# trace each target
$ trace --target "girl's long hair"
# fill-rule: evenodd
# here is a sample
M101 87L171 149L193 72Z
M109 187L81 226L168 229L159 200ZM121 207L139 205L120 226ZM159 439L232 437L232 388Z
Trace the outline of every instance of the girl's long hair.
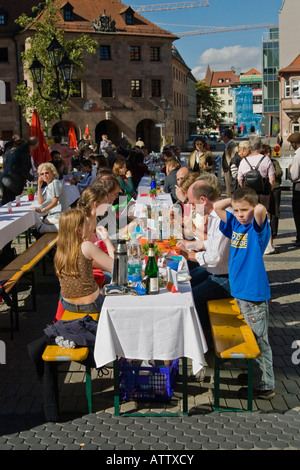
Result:
M119 157L114 163L112 171L114 172L112 173L118 177L121 176L120 171L125 165L126 167L126 161L123 157Z
M71 209L62 213L60 218L56 253L54 259L55 272L57 276L67 275L68 276L77 277L79 273L78 270L78 265L79 251L81 247L83 230L86 218L84 212L78 209ZM82 229L80 234L80 229Z
M94 203L96 202L100 204L107 196L107 192L104 188L99 185L92 185L94 186L87 187L82 194L77 203L77 208L84 212L84 213L86 217L90 217L93 207Z

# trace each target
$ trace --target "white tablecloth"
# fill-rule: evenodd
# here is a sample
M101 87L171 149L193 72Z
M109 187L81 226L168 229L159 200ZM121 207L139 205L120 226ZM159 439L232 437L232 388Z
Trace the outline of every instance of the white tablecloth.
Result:
M166 289L162 289L158 295L152 295L136 296L132 295L116 296L107 296L103 304L98 325L94 355L97 367L101 367L115 360L117 356L133 359L143 359L170 360L182 357L192 358L193 371L195 375L205 364L204 354L207 350L207 346L203 331L196 312L189 282L179 285L180 293L171 293Z
M35 225L36 221L38 221L38 214L33 210L31 208L33 204L33 201L28 201L28 196L23 196L21 199L21 206L17 207L15 201L12 202L12 214L9 215L7 205L0 207L0 250L8 243L14 239L14 238L23 233L31 227Z

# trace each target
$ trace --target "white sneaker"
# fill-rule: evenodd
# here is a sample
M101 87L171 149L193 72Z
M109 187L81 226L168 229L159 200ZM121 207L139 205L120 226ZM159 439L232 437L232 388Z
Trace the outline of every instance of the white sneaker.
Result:
M267 248L264 253L266 255L272 254L276 253L276 250L274 246L270 246L272 247L267 247Z

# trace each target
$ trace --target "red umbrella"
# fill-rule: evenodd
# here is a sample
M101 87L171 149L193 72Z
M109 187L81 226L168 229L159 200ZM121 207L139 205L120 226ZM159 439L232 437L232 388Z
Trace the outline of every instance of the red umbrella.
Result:
M35 136L39 139L39 144L37 148L32 152L32 156L36 164L40 164L51 160L51 156L49 150L40 121L38 114L36 109L34 109L31 123L30 132L30 136Z
M68 135L69 137L69 147L72 148L78 148L78 146L75 131L74 126L72 120L70 123Z
M89 129L88 125L86 125L85 132L85 134L89 134L90 132L89 133Z

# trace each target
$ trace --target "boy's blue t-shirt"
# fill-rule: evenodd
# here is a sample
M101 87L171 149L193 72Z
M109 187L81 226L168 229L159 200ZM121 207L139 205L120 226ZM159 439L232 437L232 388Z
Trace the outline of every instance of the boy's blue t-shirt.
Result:
M259 227L255 220L251 224L245 225L240 224L232 213L226 211L227 215L226 223L221 220L220 229L223 234L231 240L229 259L229 279L232 296L239 299L253 301L264 301L270 299L270 287L263 259L263 255L271 235L269 223L267 218L262 227Z

